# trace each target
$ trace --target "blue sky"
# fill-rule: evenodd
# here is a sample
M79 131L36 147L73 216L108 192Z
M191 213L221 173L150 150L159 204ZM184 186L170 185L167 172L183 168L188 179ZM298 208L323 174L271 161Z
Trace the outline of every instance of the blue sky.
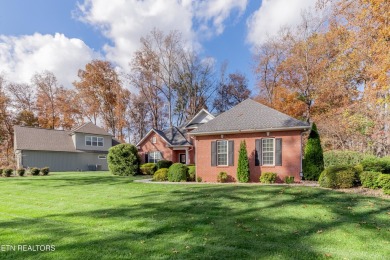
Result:
M116 0L65 0L60 1L46 0L0 0L0 71L9 81L28 82L33 74L48 69L55 73L61 84L68 88L77 77L77 70L94 58L106 59L114 63L120 71L126 72L132 54L139 46L139 38L155 27L164 31L179 30L182 34L185 41L198 47L201 57L212 57L216 62L217 72L222 61L228 61L228 72L242 72L247 76L251 87L255 85L255 77L253 73L253 51L255 46L265 41L267 34L273 35L281 25L294 25L299 21L300 10L313 4L314 0L265 0L261 1L247 0L208 0L204 1L186 0L148 0L142 1L130 0L126 1Z

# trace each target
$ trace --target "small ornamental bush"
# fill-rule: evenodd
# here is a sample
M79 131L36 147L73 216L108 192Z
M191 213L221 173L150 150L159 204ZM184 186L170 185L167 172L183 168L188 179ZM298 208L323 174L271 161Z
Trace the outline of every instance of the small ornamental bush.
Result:
M250 174L249 163L247 152L246 143L247 142L243 141L240 144L239 156L238 160L237 173L237 178L239 182L241 182L245 183L249 181Z
M390 195L390 174L380 174L380 176L378 178L378 183L381 188L382 186L383 192L384 193Z
M360 181L363 187L368 188L374 189L379 188L378 179L381 173L379 172L368 171L364 171L359 174Z
M137 150L136 146L129 144L120 144L110 148L108 154L107 158L109 170L110 170L112 174L117 175L126 176L139 174L141 161L140 157Z
M22 177L23 176L25 175L25 169L24 168L21 168L17 169L17 174Z
M354 151L347 151L331 150L333 151L328 151L323 153L324 159L324 165L326 168L331 166L344 165L352 166L355 165L359 164L366 158L371 156L366 154Z
M200 182L198 183L202 182L202 179L199 175L196 179L196 182Z
M141 172L145 175L153 175L157 169L157 167L155 163L144 163L146 164L142 164L140 167Z
M196 175L196 167L194 166L188 166L188 173L187 180L190 181L195 181Z
M3 176L8 177L10 177L13 173L13 169L12 169L7 168L3 170Z
M168 168L162 168L158 170L154 173L153 177L153 181L167 181L168 179Z
M3 169L0 168L0 175L1 177L3 173Z
M50 171L49 167L43 167L45 168L41 168L40 171L41 175L46 176L48 175Z
M222 183L223 183L227 182L228 178L228 174L225 172L220 172L217 177L217 182Z
M385 157L381 158L370 156L372 157L368 157L361 162L361 163L363 167L364 171L372 171L384 173L390 173L390 157Z
M321 146L320 136L319 136L316 125L317 124L313 123L305 149L304 153L303 168L303 175L305 180L310 180L317 181L321 173L324 169L324 165L323 150Z
M173 162L168 160L161 160L156 163L157 169L168 168L173 164Z
M286 176L285 178L285 182L286 184L290 184L294 183L294 176Z
M168 181L173 182L182 182L187 180L187 176L188 168L186 165L179 163L175 163L171 165L168 171Z
M337 189L338 188L350 188L357 185L358 181L359 183L358 173L355 168L351 166L342 165L340 166L332 166L325 169L321 174L319 179L319 183L321 187Z
M30 174L33 176L38 176L40 172L40 169L36 168L31 168L30 170Z
M260 178L260 182L263 183L267 184L271 184L275 182L277 177L277 173L269 172L265 172L261 174Z

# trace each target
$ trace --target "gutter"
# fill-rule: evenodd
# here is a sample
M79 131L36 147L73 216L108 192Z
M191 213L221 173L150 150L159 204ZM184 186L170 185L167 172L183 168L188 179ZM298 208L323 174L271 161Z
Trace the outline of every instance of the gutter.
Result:
M306 131L310 129L310 126L301 126L297 127L279 128L257 129L237 130L223 131L202 132L198 133L189 132L188 135L198 136L209 135L228 134L247 133L265 132L280 131L297 130L301 130Z

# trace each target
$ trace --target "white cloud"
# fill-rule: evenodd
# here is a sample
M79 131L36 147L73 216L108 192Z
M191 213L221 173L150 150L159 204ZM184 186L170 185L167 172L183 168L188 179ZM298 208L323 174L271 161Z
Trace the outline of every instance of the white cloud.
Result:
M120 0L112 0L108 2L105 0L86 0L78 6L79 11L77 15L80 20L98 28L102 32L104 36L111 40L113 44L105 44L104 49L108 60L113 61L126 70L133 53L140 47L140 38L149 33L152 29L157 28L166 33L172 30L176 30L181 33L185 42L194 45L191 47L199 47L199 38L208 38L222 33L224 29L224 23L234 10L238 10L239 14L245 10L247 4L247 0L212 0L208 1L186 0L130 0L126 1Z
M72 82L77 78L78 69L82 68L94 58L99 57L82 40L73 38L67 38L65 35L57 33L54 35L45 35L34 33L36 34L17 37L11 36L0 35L0 73L4 73L7 79L13 82L29 83L33 74L48 70L55 74L60 84L70 88Z
M267 38L267 36L272 36L278 33L279 29L284 26L291 26L298 25L301 20L302 11L314 7L316 0L263 0L259 9L255 12L252 15L247 21L248 30L247 41L253 46L263 43Z

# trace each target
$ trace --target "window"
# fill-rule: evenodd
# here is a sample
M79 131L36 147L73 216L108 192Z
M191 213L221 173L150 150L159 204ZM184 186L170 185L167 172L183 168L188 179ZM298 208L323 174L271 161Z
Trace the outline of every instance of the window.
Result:
M151 163L157 163L158 161L162 159L161 153L158 151L154 151L156 152L149 152L148 155L148 162Z
M152 137L151 141L154 145L157 141L157 138L156 137Z
M222 141L217 141L217 165L220 166L227 166L228 164L228 141L224 140L220 140Z
M86 136L85 138L85 142L86 146L96 146L103 147L104 145L104 138L102 137L90 136Z
M106 155L98 155L98 159L107 159Z
M262 159L263 165L269 165L273 166L275 163L275 139L273 138L265 138L267 139L262 139Z

